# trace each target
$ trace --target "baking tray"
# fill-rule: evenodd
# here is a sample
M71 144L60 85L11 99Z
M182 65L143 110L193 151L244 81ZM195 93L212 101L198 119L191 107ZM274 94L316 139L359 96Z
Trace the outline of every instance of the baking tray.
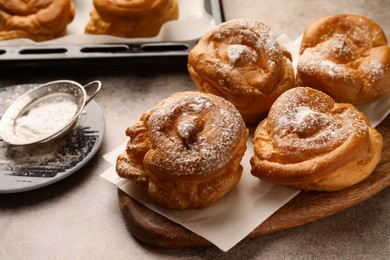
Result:
M109 36L92 36L88 39L82 38L88 36L75 33L71 33L59 39L39 43L24 39L20 39L8 41L0 42L0 65L25 64L33 63L32 64L52 62L81 61L89 61L119 59L132 59L165 58L181 57L186 59L189 52L195 45L201 36L198 31L196 35L189 39L180 39L180 37L173 37L174 41L169 39L159 40L159 37L134 39ZM216 25L224 21L223 8L221 0L201 0L204 10L200 10L211 19L210 28L202 28L207 30ZM78 12L78 7L85 6L85 0L74 0L76 7L76 20ZM188 32L192 28L184 28L189 25L193 26L195 22L191 24L191 18L182 23L184 29ZM192 0L179 0L179 13L181 10L182 4ZM85 14L85 9L82 15L85 19L89 18L89 13ZM191 6L194 2L188 2ZM178 22L182 22L180 16Z

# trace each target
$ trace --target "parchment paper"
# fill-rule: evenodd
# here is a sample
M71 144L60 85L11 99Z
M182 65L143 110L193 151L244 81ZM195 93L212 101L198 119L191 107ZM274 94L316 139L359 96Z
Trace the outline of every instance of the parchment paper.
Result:
M299 190L292 189L284 186L279 186L261 181L250 174L250 165L249 160L253 153L253 145L250 139L247 143L248 147L242 161L243 171L242 177L237 187L215 204L207 208L203 209L172 210L161 207L152 201L145 192L136 185L120 177L116 174L114 166L103 173L101 177L115 184L116 186L147 207L207 239L218 247L223 251L228 251L283 205L299 193ZM107 161L114 165L117 157L121 153L125 150L125 143L121 147L104 156Z

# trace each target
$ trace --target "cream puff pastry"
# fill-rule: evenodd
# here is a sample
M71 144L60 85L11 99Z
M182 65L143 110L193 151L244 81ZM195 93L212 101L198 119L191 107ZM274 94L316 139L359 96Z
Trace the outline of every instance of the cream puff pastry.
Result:
M386 37L380 26L368 18L356 15L341 14L324 17L315 21L307 27L304 33L300 50L297 69L297 80L300 86L306 86L318 89L327 93L338 102L345 102L355 104L361 104L366 103L387 95L390 91L390 48L388 45Z
M90 19L86 27L85 32L88 34L105 34L114 36L131 38L140 37L153 37L158 35L163 24L169 21L177 20L179 11L177 0L93 0L94 7L90 14Z
M140 121L126 130L126 134L130 139L124 152L118 156L116 169L119 176L129 179L142 186L153 200L166 207L175 209L196 208L206 207L217 201L236 186L241 177L242 171L241 160L245 152L248 132L240 114L232 104L223 98L214 95L197 92L183 92L177 93L162 101L155 107L147 111L141 116Z
M306 87L299 87L287 91L278 98L270 110L268 117L260 123L255 132L253 141L254 145L254 155L251 159L252 171L253 175L265 181L283 185L288 185L299 189L310 190L330 191L339 190L353 185L361 181L371 174L380 160L383 143L382 137L370 124L366 117L351 104L341 103L335 103L331 97L320 91Z
M19 38L28 38L37 41L44 41L60 37L66 35L67 25L73 20L75 13L74 3L70 0L33 0L29 1L21 0L0 0L0 40L5 40Z

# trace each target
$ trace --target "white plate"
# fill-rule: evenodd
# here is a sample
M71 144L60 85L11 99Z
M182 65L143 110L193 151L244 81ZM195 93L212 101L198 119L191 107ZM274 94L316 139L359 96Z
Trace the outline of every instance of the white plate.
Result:
M31 190L46 186L56 182L74 173L87 163L96 153L102 144L105 128L105 122L103 114L96 102L92 100L84 109L74 128L68 135L61 139L54 142L29 146L11 146L0 140L0 193L13 193ZM27 91L35 87L40 84L24 84L4 88L0 88L0 115L3 113L13 100Z

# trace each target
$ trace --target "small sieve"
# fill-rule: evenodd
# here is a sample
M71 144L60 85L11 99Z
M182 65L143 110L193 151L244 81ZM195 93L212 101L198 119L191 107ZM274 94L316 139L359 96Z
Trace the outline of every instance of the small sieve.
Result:
M39 143L45 143L61 137L67 133L73 128L85 106L91 101L101 88L101 81L93 81L83 86L75 81L65 80L58 80L43 84L27 92L12 103L7 109L0 119L0 139L11 145L27 145ZM93 88L93 94L87 95L87 88Z

